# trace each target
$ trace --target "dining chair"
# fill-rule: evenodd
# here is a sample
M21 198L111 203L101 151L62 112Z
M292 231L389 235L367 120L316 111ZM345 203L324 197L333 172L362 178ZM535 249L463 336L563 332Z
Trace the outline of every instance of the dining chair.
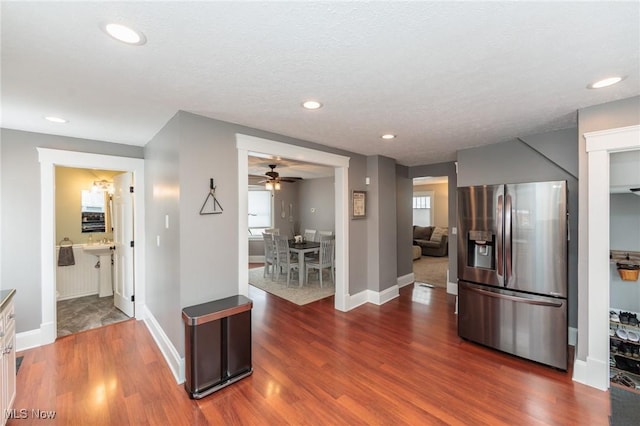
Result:
M323 238L320 242L319 256L317 260L311 260L306 263L306 272L307 282L310 269L317 269L319 274L320 287L323 288L323 275L322 273L325 268L329 268L331 274L332 282L335 282L333 268L333 256L335 239L329 238Z
M320 241L320 237L323 236L333 236L333 231L324 231L320 230L322 231L318 231L317 236L317 240Z
M264 232L275 235L279 235L280 233L280 232L279 228L266 228Z
M304 232L304 240L307 241L315 241L316 234L316 230L309 229L305 229Z
M289 250L289 244L287 236L274 235L275 245L276 249L277 267L280 274L284 268L287 272L287 278L286 287L288 287L290 282L291 275L291 271L297 271L300 273L298 265L297 259L293 259Z
M264 249L264 265L263 278L270 272L272 279L273 279L276 267L275 243L274 241L273 234L265 232L263 233Z

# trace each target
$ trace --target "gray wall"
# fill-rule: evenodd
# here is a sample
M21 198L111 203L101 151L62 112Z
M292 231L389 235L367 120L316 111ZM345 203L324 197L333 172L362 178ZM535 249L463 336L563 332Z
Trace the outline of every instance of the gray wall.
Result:
M0 283L3 289L15 288L17 292L15 297L16 311L16 329L18 333L40 328L42 307L40 248L41 235L40 218L40 165L36 148L41 147L54 149L139 158L143 158L143 149L139 147L88 140L5 129L1 129L1 186L1 233L2 239L0 243L3 247L0 262L2 266Z
M274 227L280 229L280 235L286 235L292 237L300 227L300 205L299 201L300 183L282 183L280 191L274 191ZM284 208L285 218L282 217L282 205L284 201ZM290 214L290 204L293 206L291 217ZM265 254L263 248L260 254Z
M413 234L411 225L413 216L412 201L413 188L412 181L408 176L409 170L407 166L396 165L396 215L397 251L397 274L399 278L413 272L412 250Z
M457 241L454 235L453 229L456 225L457 217L457 200L455 195L458 184L458 179L455 162L447 162L445 163L438 163L430 165L426 165L410 167L408 175L410 179L421 177L426 177L447 176L448 180L448 236L448 260L449 282L457 283ZM401 226L405 227L412 228L412 216L408 221ZM410 196L406 203L412 207L412 200Z
M182 327L172 319L181 316L180 290L181 252L180 229L181 225L180 208L180 178L179 174L180 156L179 146L180 138L180 119L176 114L145 147L145 180L147 187L145 191L146 273L146 305L160 323L165 333L172 342L179 342L183 334ZM169 215L169 229L165 229L165 215ZM160 236L160 247L155 241ZM182 350L177 344L175 349Z
M589 285L588 266L588 243L589 239L588 232L588 165L584 133L615 128L630 126L640 124L640 95L630 98L584 108L578 111L579 195L579 212L580 220L578 226L578 261L579 265L578 278L580 285L578 304L581 307L578 320L578 343L576 349L576 358L585 361L588 353L588 289Z
M335 181L334 177L305 180L297 183L299 185L298 198L300 225L298 229L301 235L305 229L311 229L329 231L335 231Z
M558 131L523 137L519 140L515 140L472 149L458 151L458 186L545 181L566 180L568 188L568 207L570 219L570 236L577 236L578 188L577 177L568 172L577 169L577 136L576 129L567 129ZM577 271L577 238L571 238L569 242L569 269L568 273L569 287L569 326L577 327L578 286ZM539 145L544 146L544 155L535 149ZM567 153L574 151L573 162ZM557 158L558 164L554 163Z
M366 209L368 236L368 276L369 288L375 291L382 291L397 284L398 271L397 264L397 228L396 209L393 203L397 203L396 190L396 165L395 160L382 156L369 156L367 160L367 173L371 180L367 190Z
M610 199L610 246L611 250L631 251L640 252L640 197L630 193L625 194L611 194ZM636 312L640 312L640 287L639 282L623 281L618 274L615 263L611 263L610 286L610 308Z
M370 288L374 288L368 281L368 251L372 249L369 244L368 224L371 218L361 219L353 219L349 218L349 258L350 262L349 267L349 294L353 295ZM367 158L362 156L355 156L351 158L349 166L349 203L351 199L352 190L369 191L369 186L365 182L365 177L368 176L367 163ZM348 213L351 215L351 206Z

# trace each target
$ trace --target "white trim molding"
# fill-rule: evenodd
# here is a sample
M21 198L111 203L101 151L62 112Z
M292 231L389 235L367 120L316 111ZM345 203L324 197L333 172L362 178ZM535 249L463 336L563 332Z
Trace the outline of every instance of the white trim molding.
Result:
M255 153L274 155L327 166L334 167L335 189L335 206L336 268L335 281L336 285L335 302L335 310L346 311L352 309L348 292L349 286L349 244L348 240L349 230L349 204L348 177L349 157L344 156L242 134L236 134L236 146L238 154L238 212L247 211L248 173L248 155ZM248 228L248 219L246 215L239 215L238 226L239 254L238 275L239 279L238 288L239 294L248 295L248 240L245 233Z
M610 285L609 281L610 217L609 205L610 189L610 153L617 152L640 150L640 126L630 126L584 134L588 159L588 217L579 220L586 220L588 228L587 306L579 309L587 309L587 350L586 359L576 359L574 366L574 380L602 390L607 390L609 386L609 297ZM585 290L579 287L579 292Z
M144 310L144 322L166 361L177 383L181 384L185 382L185 358L181 357L176 349L158 322L149 309L145 305Z
M365 290L353 295L348 296L348 308L346 311L353 309L366 303L372 303L378 305L382 305L398 297L399 297L399 289L398 285L394 285L378 293L372 290Z
M41 326L39 332L40 340L39 345L34 344L35 334L29 334L25 341L32 347L52 343L57 338L56 291L55 190L55 167L60 166L82 168L95 168L128 172L132 172L137 194L134 205L134 224L136 236L136 243L134 249L135 308L136 318L143 314L145 299L145 236L144 163L144 159L113 156L43 148L37 148L40 165L41 233L40 248L41 270Z
M413 272L397 278L397 287L400 288L414 283L415 279L415 276Z

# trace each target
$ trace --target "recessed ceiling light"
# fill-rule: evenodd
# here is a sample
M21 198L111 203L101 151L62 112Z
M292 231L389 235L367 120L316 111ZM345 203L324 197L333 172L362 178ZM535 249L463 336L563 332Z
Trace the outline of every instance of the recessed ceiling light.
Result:
M317 101L309 100L310 101L306 101L301 105L306 109L313 110L318 109L322 107L322 105L321 103Z
M600 80L589 85L587 87L591 89L597 89L607 87L615 84L618 83L624 79L624 77L614 76L616 77L611 77Z
M389 140L393 139L397 136L393 134L384 134L381 137L382 139Z
M43 117L47 120L54 123L58 123L63 124L68 122L68 120L59 117L53 116L45 116L47 117Z
M146 43L146 37L140 32L134 30L126 26L119 24L110 23L110 24L105 25L104 29L109 35L117 40L128 44L135 45L142 45Z

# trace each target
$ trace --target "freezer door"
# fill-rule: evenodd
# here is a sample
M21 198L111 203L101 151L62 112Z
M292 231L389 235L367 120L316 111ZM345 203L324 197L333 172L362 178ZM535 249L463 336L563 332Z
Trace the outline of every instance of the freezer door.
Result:
M506 185L505 206L505 288L559 297L567 297L567 218L566 181L556 181Z
M503 237L504 227L503 221L504 211L504 185L488 185L484 186L461 187L457 189L458 200L458 278L467 281L484 283L494 285L504 285Z
M568 339L566 299L560 299L530 295L488 286L477 285L459 281L458 333L461 337L505 352L561 369L567 370L567 351Z

